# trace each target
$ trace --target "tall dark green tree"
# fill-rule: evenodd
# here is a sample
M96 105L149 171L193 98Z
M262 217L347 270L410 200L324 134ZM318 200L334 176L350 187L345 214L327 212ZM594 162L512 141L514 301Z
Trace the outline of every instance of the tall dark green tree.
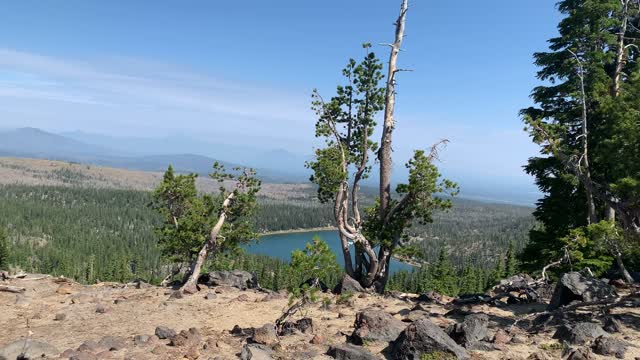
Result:
M9 241L7 232L4 228L0 226L0 269L7 269L9 265L8 263L9 259Z
M545 195L538 203L534 214L542 225L530 232L530 240L521 257L524 266L529 270L538 270L546 264L561 257L565 244L562 240L574 229L597 223L602 220L615 221L629 236L636 237L640 232L639 170L635 159L639 137L637 98L632 95L637 92L638 51L636 46L639 2L633 0L565 0L558 3L559 10L567 16L558 24L559 36L550 40L550 51L534 54L535 62L541 68L537 77L547 84L534 89L532 96L536 106L522 110L522 115L534 141L541 145L541 156L530 159L525 170L535 177L537 185Z

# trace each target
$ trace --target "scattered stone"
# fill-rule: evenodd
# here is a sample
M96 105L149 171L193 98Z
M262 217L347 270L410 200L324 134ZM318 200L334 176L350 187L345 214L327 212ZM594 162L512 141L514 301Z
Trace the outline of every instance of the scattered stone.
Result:
M160 326L155 329L155 335L160 339L170 339L176 336L177 334L174 330L167 327L161 326Z
M231 331L230 332L231 335L238 336L250 337L253 336L254 330L254 328L242 328L238 325L235 325Z
M125 298L119 298L114 300L114 304L118 305L119 304L125 303L128 300Z
M183 330L178 334L170 338L169 346L180 347L186 347L197 346L201 341L201 334L197 328L191 328L187 331Z
M512 343L517 344L527 344L529 343L529 339L525 336L521 335L515 335L511 340Z
M216 299L217 297L216 293L210 292L205 295L205 299L210 300Z
M563 275L558 282L555 289L547 310L554 310L558 308L569 304L575 301L586 302L613 299L617 297L617 293L613 287L605 282L594 278L589 278L578 272L570 272Z
M600 355L607 356L614 356L620 359L624 359L627 348L627 344L620 340L614 338L601 336L602 337L597 338L593 347L595 353Z
M273 359L272 355L275 354L273 350L267 346L259 344L245 344L242 349L240 357L241 360L269 360Z
M448 354L456 356L460 359L469 359L469 353L452 339L441 329L427 318L424 318L409 325L394 342L393 350L393 358L397 360L407 360L420 359L425 355L436 353Z
M617 319L611 316L609 316L604 320L604 324L603 329L608 332L611 333L620 333L622 330L622 326L621 322Z
M575 349L571 349L569 350L569 354L566 360L594 360L595 358L590 348L586 347L582 347Z
M511 342L512 338L506 331L502 329L498 329L494 335L493 338L493 342L496 344L500 344L502 345L507 344Z
M150 338L149 336L145 335L136 335L135 337L134 335L133 341L136 346L139 346L144 344L148 342Z
M344 274L342 279L336 286L333 291L336 294L340 294L365 292L365 290L357 281L346 274Z
M96 308L95 312L100 314L104 314L108 312L108 308L104 305L102 304L98 304L96 307Z
M428 292L420 294L416 300L416 301L420 302L429 303L443 304L443 299L442 295L434 291L428 291Z
M382 310L366 309L356 314L355 328L350 340L355 344L361 345L366 341L384 341L389 342L395 340L406 327L406 323L399 320Z
M266 324L259 328L255 328L251 340L255 343L266 345L273 345L279 342L277 337L275 325L271 324Z
M375 360L377 359L373 354L366 350L360 347L354 345L348 344L342 345L334 345L330 347L326 354L338 360Z
M83 342L77 349L77 351L82 352L96 353L102 350L102 349L98 343L98 342L91 340L90 340Z
M472 314L467 316L466 316L463 322L451 326L449 330L449 336L454 339L455 342L467 348L471 348L476 344L488 337L488 327L489 319L486 314Z
M317 334L311 339L310 343L313 344L318 345L322 345L326 343L327 339L324 335L318 334Z
M253 274L245 271L236 270L232 271L215 271L201 275L198 282L210 286L228 286L237 288L242 290L259 288L257 277Z
M279 335L284 336L295 334L296 332L307 333L313 333L313 323L311 318L304 318L298 320L295 322L288 321L283 324L282 325L280 330Z
M581 322L573 326L569 325L564 325L559 328L554 335L553 338L568 342L568 343L576 345L583 345L601 336L609 336L598 324L589 322Z
M55 321L62 321L66 319L66 314L62 313L57 313L54 318Z
M104 336L98 343L99 346L107 349L110 351L115 351L123 349L127 346L127 342L125 338L116 336Z
M31 339L22 339L13 342L1 348L0 349L0 359L26 359L47 358L54 357L60 354L59 350L47 343Z

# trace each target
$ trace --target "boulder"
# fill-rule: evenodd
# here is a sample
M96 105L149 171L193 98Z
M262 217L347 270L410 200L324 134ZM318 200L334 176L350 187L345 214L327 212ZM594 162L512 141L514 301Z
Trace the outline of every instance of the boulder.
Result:
M245 271L235 270L233 271L214 271L200 276L199 283L205 284L208 286L228 286L237 288L242 290L259 288L257 277L253 274Z
M356 314L355 327L351 339L354 344L361 345L366 341L380 341L389 342L395 340L406 327L405 323L382 310L370 309L366 309Z
M570 325L564 325L558 328L553 338L564 341L566 341L571 344L578 345L583 345L601 336L609 336L598 324L589 322L581 322L572 326Z
M367 350L360 347L349 344L344 344L342 345L334 345L329 348L327 354L335 359L340 360L378 360L375 356Z
M31 339L21 339L7 345L0 349L0 360L30 359L43 358L52 358L59 355L60 351L48 343Z
M177 335L176 331L167 327L161 326L160 326L155 329L155 335L160 339L170 339L176 336Z
M466 316L462 323L458 323L450 327L449 334L455 342L467 348L472 348L476 344L488 337L488 327L489 319L486 314L472 314L467 316Z
M317 345L321 345L326 343L327 341L327 337L321 334L316 334L310 341L311 344Z
M269 360L273 359L272 355L275 354L273 350L267 346L259 344L245 344L242 349L240 357L241 360Z
M336 286L333 291L335 294L354 293L365 292L365 290L357 281L346 274L344 274L340 282Z
M460 359L469 359L469 354L464 348L459 345L441 329L427 318L423 318L409 325L394 342L392 353L393 359L400 360L409 360L420 359L431 354L437 354L443 357L449 355L453 355Z
M558 308L569 304L575 301L583 302L587 302L612 299L616 298L617 294L614 287L603 281L593 278L585 276L577 271L563 274L558 282L555 289L547 310L554 310Z
M134 345L139 346L140 346L147 343L150 339L150 337L146 335L135 335L133 339Z
M602 337L597 338L593 346L595 353L600 355L607 356L614 356L620 359L624 359L627 348L627 344L620 340L614 338L601 336Z
M110 351L117 351L126 348L127 344L127 340L125 338L116 336L104 336L98 343L99 346L104 348Z
M282 324L279 335L283 336L295 334L298 331L302 333L313 333L313 322L311 318L303 318L294 322L288 321Z
M581 348L573 349L569 350L569 354L567 358L567 360L594 360L595 358L590 348L586 347L579 347Z
M604 330L610 333L618 333L622 331L622 325L620 321L614 317L610 316L608 316L604 321L604 327L603 325Z
M180 347L194 347L199 345L202 338L200 333L198 329L194 328L191 328L187 331L183 330L178 334L172 337L170 341L169 346Z
M265 345L273 345L279 342L277 337L275 325L271 324L266 324L259 328L254 328L252 339L251 337L252 342Z
M443 304L443 296L440 294L434 291L428 291L428 292L420 294L416 300L416 301L421 302L430 303Z

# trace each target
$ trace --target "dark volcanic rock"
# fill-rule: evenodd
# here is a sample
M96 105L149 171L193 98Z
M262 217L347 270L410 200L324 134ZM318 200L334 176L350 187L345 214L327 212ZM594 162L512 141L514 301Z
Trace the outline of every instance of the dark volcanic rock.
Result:
M569 304L575 301L586 302L601 300L614 299L617 295L614 287L598 279L587 277L578 272L571 272L563 275L556 286L555 290L547 310L554 310L558 308Z
M338 360L376 360L377 358L372 354L366 350L360 347L349 344L342 345L335 345L330 347L327 353L330 356Z
M283 336L295 334L296 332L307 333L313 333L313 322L311 318L303 318L294 322L288 321L282 324L279 335Z
M266 345L256 344L245 344L240 355L240 360L268 360L273 359L272 355L274 354L274 351Z
M604 321L604 327L603 325L604 330L610 333L618 333L622 331L622 326L621 322L617 319L611 316L608 316Z
M259 328L255 328L251 340L255 343L266 345L273 345L279 342L277 337L275 325L271 324L266 324Z
M242 290L259 288L257 277L253 274L245 271L235 270L233 271L214 271L207 274L203 274L199 279L199 283L205 284L209 286L228 286L237 288Z
M333 292L336 294L354 293L365 292L365 290L357 281L346 274L344 274L342 279L336 286Z
M183 330L178 334L170 338L171 340L169 344L170 346L179 347L191 347L199 345L202 339L200 332L197 328L191 328L187 331Z
M384 341L389 342L395 340L406 327L406 323L399 320L382 310L366 309L356 314L355 329L352 335L352 342L361 346L366 341Z
M569 355L566 360L592 360L595 358L590 348L586 347L582 347L576 349L570 350Z
M420 294L416 300L416 301L420 302L441 304L443 301L442 295L434 291L428 291L428 292Z
M449 330L449 335L459 344L467 348L471 348L475 344L483 340L488 337L488 327L489 319L486 314L472 314L467 316L466 316L463 322L453 325Z
M600 336L602 337L597 338L593 347L595 352L600 355L607 356L615 356L616 358L623 359L627 350L627 344L623 341L608 337Z
M176 331L167 327L161 326L160 326L155 329L155 335L160 339L170 339L176 336L177 335Z
M127 346L127 341L125 338L116 336L104 336L98 343L99 346L104 348L110 351L115 351L123 349Z
M559 328L554 335L553 338L564 341L566 341L571 344L579 345L583 345L601 336L609 336L598 324L589 322L582 322L574 325L564 325Z
M453 355L460 359L469 359L469 353L452 339L441 329L426 318L420 320L409 325L400 335L394 343L393 350L393 359L400 360L408 360L421 359L424 355L435 354L440 354L446 356L445 354Z

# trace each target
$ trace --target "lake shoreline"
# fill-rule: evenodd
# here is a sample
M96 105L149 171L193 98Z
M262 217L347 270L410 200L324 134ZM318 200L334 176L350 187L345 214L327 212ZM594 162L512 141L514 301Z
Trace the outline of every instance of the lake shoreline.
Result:
M293 229L273 231L266 232L260 233L260 236L283 235L290 234L310 233L314 232L327 231L338 231L337 227L326 226L328 227L318 227L302 229ZM421 264L409 258L397 255L392 255L392 258L401 263L417 268L421 267Z
M260 233L259 235L262 236L276 235L289 234L301 233L321 231L338 231L337 227L332 227L326 226L328 227L320 227L300 229L291 229L285 230L269 231Z

